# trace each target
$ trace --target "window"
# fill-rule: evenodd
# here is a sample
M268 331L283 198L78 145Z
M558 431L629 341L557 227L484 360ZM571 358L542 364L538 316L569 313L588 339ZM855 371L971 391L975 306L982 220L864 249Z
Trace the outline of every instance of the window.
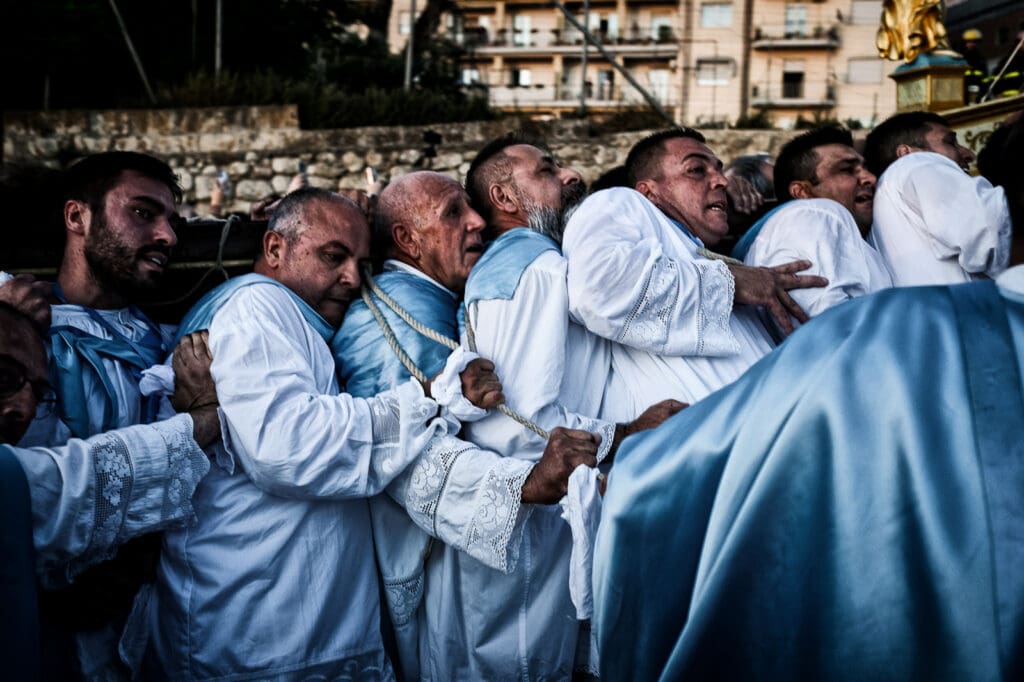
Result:
M852 24L861 25L877 25L880 21L882 13L882 0L853 0L852 4L850 20Z
M514 67L510 69L510 81L509 85L512 87L529 87L532 83L531 73L529 69L523 69Z
M713 3L705 3L701 5L701 28L727 28L731 27L731 13L732 7L731 3L724 3L717 2Z
M806 5L790 4L785 7L785 33L787 38L806 36L807 10Z
M721 86L728 85L734 73L734 64L731 59L711 58L700 59L699 57L696 62L696 79L698 84L704 86Z
M401 11L399 17L399 35L409 35L411 27L411 13L408 11Z
M598 74L597 98L601 100L609 100L613 99L614 93L614 71L610 70L600 70Z
M648 89L651 95L658 101L663 104L668 102L670 76L669 70L665 69L652 69L648 71Z
M883 59L876 57L864 57L862 58L852 58L848 60L847 82L851 84L875 84L883 82Z
M782 97L785 99L796 99L803 98L804 94L804 62L801 60L785 60L783 67Z
M462 72L461 83L464 85L469 85L478 84L481 82L479 69L474 68L465 68Z
M651 38L658 42L669 42L673 40L673 35L672 18L666 14L661 16L653 16L651 20Z
M531 37L530 16L526 15L514 15L512 23L513 27L513 45L520 46L529 46L531 43Z

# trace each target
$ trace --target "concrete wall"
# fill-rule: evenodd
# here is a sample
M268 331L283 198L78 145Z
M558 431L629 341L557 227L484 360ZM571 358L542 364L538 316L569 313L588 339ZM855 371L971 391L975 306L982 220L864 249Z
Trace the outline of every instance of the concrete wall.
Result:
M144 151L165 159L176 169L185 192L185 201L194 205L198 213L205 213L218 170L228 171L235 193L227 208L246 212L251 204L274 192L281 193L304 161L310 184L328 188L363 188L365 166L374 166L384 180L423 168L432 168L462 180L476 151L487 141L521 125L516 119L413 127L373 127L332 130L300 130L295 106L276 106L167 110L8 112L4 115L4 163L42 163L57 168L84 154L110 150ZM629 149L645 132L594 135L585 121L557 120L543 123L526 122L547 140L563 163L577 168L589 182L624 160ZM725 162L736 156L757 151L776 152L794 133L779 131L710 130L709 144ZM443 136L433 158L427 158L422 134L429 129Z

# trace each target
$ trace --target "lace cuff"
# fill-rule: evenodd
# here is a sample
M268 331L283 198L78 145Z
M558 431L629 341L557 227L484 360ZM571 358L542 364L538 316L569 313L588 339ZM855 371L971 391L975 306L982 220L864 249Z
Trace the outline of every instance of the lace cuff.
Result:
M533 505L524 505L521 501L523 485L533 467L533 463L503 456L488 472L479 489L471 520L458 547L486 565L506 573L514 571L517 563L524 527L533 509Z
M602 439L596 455L597 463L600 464L610 452L614 439L616 423L584 417L580 417L581 423L575 427L581 430L600 435Z
M435 435L444 435L458 429L458 423L438 416L438 404L424 395L421 385L416 380L411 380L391 390L369 399L373 445L369 486L369 494L375 494L381 491L413 462L428 445Z
M67 565L66 578L71 579L90 566L113 556L117 547L137 536L187 524L196 519L191 499L198 483L211 467L207 457L192 437L193 422L189 415L180 415L172 419L113 432L91 439L90 458L93 462L95 490L94 526L87 551Z
M724 262L715 260L696 261L699 280L698 341L696 354L712 356L737 354L740 350L739 345L729 328L735 294L735 281Z

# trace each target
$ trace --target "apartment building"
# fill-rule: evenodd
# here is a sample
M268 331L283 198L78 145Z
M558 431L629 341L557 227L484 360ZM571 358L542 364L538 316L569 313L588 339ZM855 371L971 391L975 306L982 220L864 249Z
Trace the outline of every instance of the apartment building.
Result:
M538 117L564 116L582 110L601 116L645 106L645 98L609 60L615 60L674 120L696 126L733 125L739 120L765 111L776 127L793 128L799 119L855 121L868 127L895 111L895 85L887 76L898 65L879 59L874 46L882 0L597 0L562 3L571 17L599 40L602 50L587 44L578 28L555 3L523 0L455 0L456 10L442 20L442 31L465 50L461 73L464 85L486 87L492 106ZM403 47L412 13L408 0L395 0L393 12L393 48Z

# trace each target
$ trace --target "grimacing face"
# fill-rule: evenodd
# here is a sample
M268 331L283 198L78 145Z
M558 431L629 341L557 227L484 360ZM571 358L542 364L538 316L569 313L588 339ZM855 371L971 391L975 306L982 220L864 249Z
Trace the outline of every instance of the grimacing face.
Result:
M678 137L665 140L656 177L638 181L636 188L670 218L681 223L706 245L711 246L717 244L728 231L727 197L726 193L727 179L723 174L723 165L720 159L704 144L692 138Z
M370 231L364 215L354 206L340 199L336 201L317 200L308 202L302 209L302 222L307 226L291 243L281 237L277 253L265 254L267 262L273 269L273 277L288 287L313 308L333 327L339 326L352 299L357 296L361 281L360 266L370 258Z
M167 266L172 248L177 242L174 226L178 219L173 195L169 187L159 181L133 171L125 171L104 198L102 211L91 213L88 230L85 237L84 255L94 277L101 285L132 299L136 289L151 289L157 285Z
M946 126L935 123L928 123L928 131L925 135L926 145L926 150L940 154L950 159L959 165L965 172L969 172L970 165L975 159L975 154L967 147L959 143L956 132Z
M512 160L512 181L519 198L527 197L535 206L554 209L563 212L569 208L565 202L579 203L585 192L585 186L579 173L571 168L560 166L549 153L531 145L522 144L509 147L504 151ZM527 207L520 207L525 211Z
M862 157L853 148L843 144L821 145L815 149L818 160L815 173L818 182L811 183L810 192L814 197L833 199L848 209L864 234L872 225L873 200L876 180L874 175L864 167Z
M420 270L450 290L458 293L463 291L471 270L483 252L482 231L486 225L482 217L470 206L468 194L458 182L445 176L424 178L419 189L416 223L414 237L419 252L417 260Z

